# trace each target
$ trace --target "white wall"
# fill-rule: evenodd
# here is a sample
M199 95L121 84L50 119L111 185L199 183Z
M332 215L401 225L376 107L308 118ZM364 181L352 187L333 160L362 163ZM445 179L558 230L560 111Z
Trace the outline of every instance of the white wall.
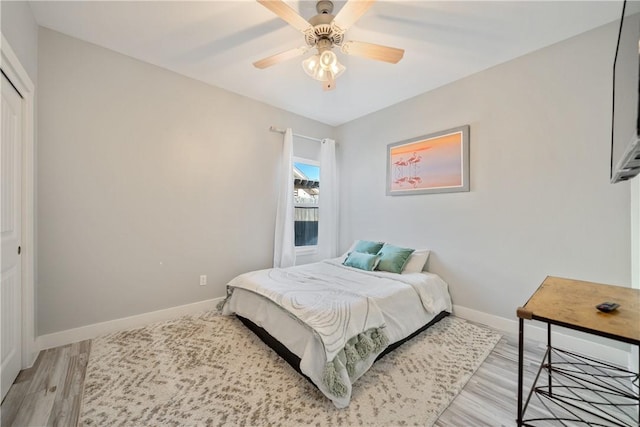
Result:
M223 296L226 282L239 273L271 266L277 189L276 183L282 136L268 131L270 125L293 128L298 134L332 137L333 128L176 74L41 27L39 41L39 116L38 271L38 335ZM210 285L199 287L199 275L206 274Z
M0 1L1 29L2 35L6 38L21 64L27 72L31 80L35 83L37 82L37 69L38 27L28 4L26 1Z
M344 250L355 239L378 239L412 247L427 247L433 250L428 264L430 270L439 274L449 283L454 304L497 316L514 319L517 307L523 305L547 275L553 275L630 286L630 192L628 183L609 185L612 64L617 33L617 25L611 24L498 66L339 127L336 135L341 144L341 245ZM465 124L471 125L471 192L391 197L385 196L385 165L387 144Z

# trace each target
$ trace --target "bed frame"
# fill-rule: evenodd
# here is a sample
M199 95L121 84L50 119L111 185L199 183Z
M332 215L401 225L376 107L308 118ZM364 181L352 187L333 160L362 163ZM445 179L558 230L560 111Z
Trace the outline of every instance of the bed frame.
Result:
M271 348L300 374L315 386L311 379L301 372L300 367L300 358L292 352L284 345L271 335L265 330L248 319L236 314L236 317L248 328L253 332L267 345ZM407 337L399 341L392 343L381 353L377 356L376 361L380 359L407 341L418 335L445 317L449 316L450 312L442 311L433 319L428 323Z

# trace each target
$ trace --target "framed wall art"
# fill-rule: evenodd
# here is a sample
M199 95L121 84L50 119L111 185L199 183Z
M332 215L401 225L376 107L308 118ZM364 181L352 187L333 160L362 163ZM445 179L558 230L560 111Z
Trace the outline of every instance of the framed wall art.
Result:
M391 196L453 192L464 192L469 191L469 124L458 127L394 143L388 144L387 149L387 189L386 194Z

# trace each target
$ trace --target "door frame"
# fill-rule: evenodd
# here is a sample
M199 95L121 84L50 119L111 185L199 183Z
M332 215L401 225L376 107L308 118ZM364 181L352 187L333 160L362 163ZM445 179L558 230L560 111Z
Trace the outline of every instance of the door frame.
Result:
M21 257L22 267L21 271L22 328L21 346L22 350L22 370L31 366L38 354L35 344L35 256L36 250L35 241L35 102L35 86L3 34L0 46L0 67L21 95L23 99L22 106L23 119L22 134L22 207L22 252Z

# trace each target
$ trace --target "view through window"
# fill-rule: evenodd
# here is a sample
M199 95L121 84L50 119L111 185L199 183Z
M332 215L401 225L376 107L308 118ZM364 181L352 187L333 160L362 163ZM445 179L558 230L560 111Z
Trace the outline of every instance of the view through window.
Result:
M317 245L318 237L318 211L320 179L319 174L320 168L318 163L310 160L298 159L294 164L293 172L294 178L294 213L295 247L309 247Z

